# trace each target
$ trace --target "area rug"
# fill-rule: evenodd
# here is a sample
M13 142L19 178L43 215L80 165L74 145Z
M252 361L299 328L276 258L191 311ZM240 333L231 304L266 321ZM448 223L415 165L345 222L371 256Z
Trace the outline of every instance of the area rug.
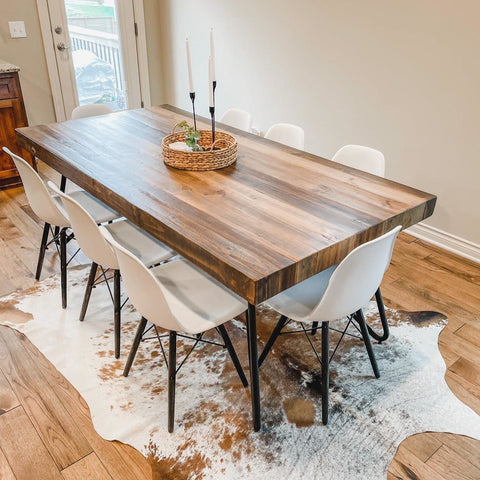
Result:
M480 438L480 417L455 397L444 380L445 364L438 349L438 337L448 319L435 312L405 312L388 310L392 336L383 344L373 344L381 373L381 379L374 379L364 345L354 338L343 342L332 364L329 426L321 424L320 375L319 367L304 335L289 335L281 337L261 369L262 414L263 424L260 433L252 432L249 389L243 388L225 351L212 345L204 345L195 350L180 371L177 382L175 432L167 434L167 371L157 341L143 341L128 379L121 374L139 317L128 302L123 310L122 355L118 361L113 358L112 304L104 285L94 289L85 322L81 323L78 319L88 268L78 268L69 273L69 307L65 310L60 309L60 290L58 278L52 277L21 293L15 293L0 300L0 322L23 332L73 385L89 405L96 430L105 439L122 441L140 450L151 461L156 479L330 479L341 480L384 479L399 443L411 434L427 431L444 431ZM240 318L226 325L243 365L248 368L244 320ZM258 315L260 349L278 318L274 312L260 308ZM187 352L191 343L184 342L178 348L178 356ZM376 322L373 304L368 313L371 322ZM321 338L311 337L318 344Z

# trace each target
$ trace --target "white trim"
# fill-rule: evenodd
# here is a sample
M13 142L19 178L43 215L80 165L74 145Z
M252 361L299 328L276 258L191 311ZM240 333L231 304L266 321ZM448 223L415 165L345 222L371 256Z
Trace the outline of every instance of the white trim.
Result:
M147 46L146 37L145 18L143 0L133 0L134 17L137 27L138 35L136 41L137 47L138 65L140 81L141 97L145 107L151 106L151 99L150 84L148 62Z
M474 243L462 238L423 223L421 223L406 229L406 232L429 243L437 246L478 263L480 263L480 245Z
M140 108L141 104L141 92L139 75L138 70L137 41L134 30L134 20L133 0L127 1L116 0L117 10L122 63L127 101L127 109Z
M56 118L57 123L58 122L66 120L66 116L57 65L54 48L52 48L53 44L53 39L51 31L51 27L47 0L36 0L42 37L50 84Z

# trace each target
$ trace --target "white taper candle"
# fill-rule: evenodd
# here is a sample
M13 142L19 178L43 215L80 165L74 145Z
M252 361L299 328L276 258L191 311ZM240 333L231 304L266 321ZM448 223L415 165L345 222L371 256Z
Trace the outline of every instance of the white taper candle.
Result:
M214 107L214 103L213 86L213 68L212 59L213 58L209 57L209 105L210 107Z
M214 44L213 27L210 32L210 54L212 61L212 82L216 81L215 62L215 51Z
M188 70L189 86L189 90L192 94L195 91L194 88L192 71L191 62L190 50L188 38L186 40L186 44L187 64Z

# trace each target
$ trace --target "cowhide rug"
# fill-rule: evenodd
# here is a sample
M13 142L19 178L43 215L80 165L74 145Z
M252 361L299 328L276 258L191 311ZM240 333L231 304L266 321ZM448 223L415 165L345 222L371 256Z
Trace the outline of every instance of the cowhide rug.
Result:
M61 310L58 277L53 277L24 292L15 293L0 300L0 322L22 331L77 389L89 405L95 428L106 439L116 439L131 445L144 453L153 465L155 479L331 479L340 480L383 479L400 442L412 434L427 431L445 431L480 438L480 417L455 397L444 380L445 365L437 346L439 334L447 322L444 316L431 312L405 312L388 310L391 326L391 338L382 345L373 344L381 372L381 379L374 379L364 345L355 339L345 340L333 360L331 376L330 423L325 427L321 422L320 377L319 367L303 334L282 336L261 369L262 415L263 425L259 434L252 431L249 389L243 388L225 351L211 345L204 345L195 350L180 371L177 382L175 432L167 434L167 372L158 343L154 340L143 342L128 379L121 374L139 317L128 302L123 311L122 356L118 361L113 358L112 305L105 286L95 287L85 322L79 323L78 318L88 268L69 270L69 309ZM244 321L238 318L227 326L244 368L248 368ZM260 350L274 325L276 314L261 308L258 315ZM185 341L178 349L178 356L186 353L190 344ZM318 335L312 339L319 344Z

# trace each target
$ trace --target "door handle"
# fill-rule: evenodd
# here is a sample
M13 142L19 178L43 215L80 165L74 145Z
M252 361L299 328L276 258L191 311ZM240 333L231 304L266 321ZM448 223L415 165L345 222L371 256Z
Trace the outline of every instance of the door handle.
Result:
M66 46L63 42L59 42L57 45L57 49L60 51L64 51L70 48L70 46Z

